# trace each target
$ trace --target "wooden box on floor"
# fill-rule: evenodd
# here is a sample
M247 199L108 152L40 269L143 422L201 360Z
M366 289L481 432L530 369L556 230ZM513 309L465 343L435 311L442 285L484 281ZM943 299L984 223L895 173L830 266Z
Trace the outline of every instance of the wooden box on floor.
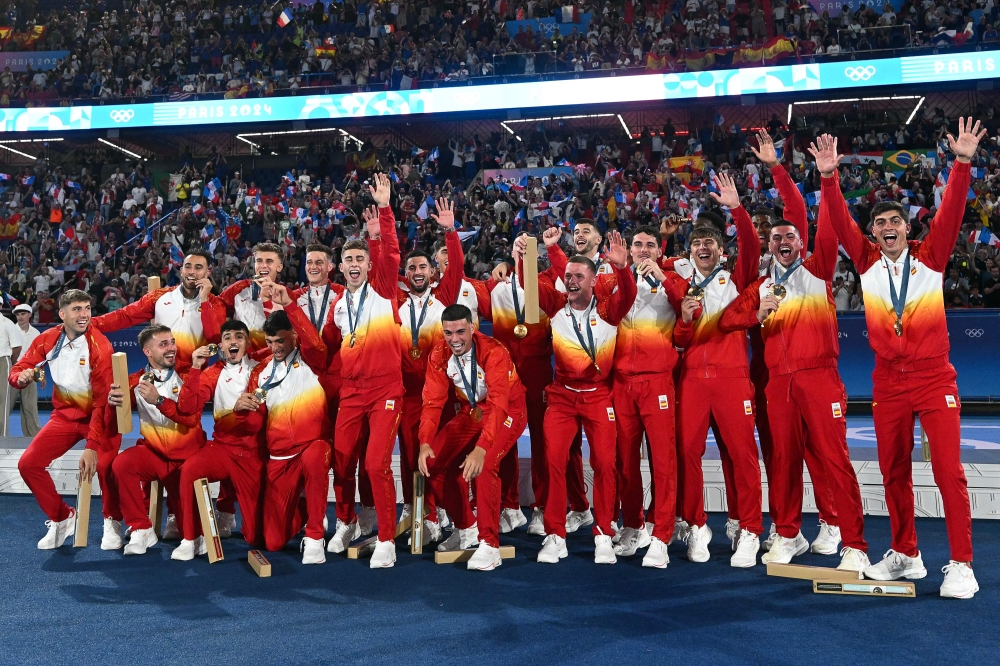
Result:
M861 574L856 572L839 570L834 568L810 566L797 564L787 564L767 563L767 576L774 576L806 580L849 581L861 580Z
M258 577L262 578L271 576L271 565L270 563L259 550L250 550L248 554L248 560L250 565L258 576Z
M843 581L813 580L813 593L826 594L850 595L882 597L916 598L915 583L902 581L873 581L869 580L849 582Z
M348 559L359 559L363 557L370 556L373 552L378 539L377 534L348 546L347 553Z

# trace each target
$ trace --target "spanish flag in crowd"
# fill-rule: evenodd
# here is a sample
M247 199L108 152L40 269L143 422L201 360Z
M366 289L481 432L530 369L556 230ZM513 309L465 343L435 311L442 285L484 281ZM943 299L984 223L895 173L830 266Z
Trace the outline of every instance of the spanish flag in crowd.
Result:
M787 37L780 36L761 46L745 46L737 49L733 55L732 64L736 65L740 63L762 63L771 64L795 52L795 46Z

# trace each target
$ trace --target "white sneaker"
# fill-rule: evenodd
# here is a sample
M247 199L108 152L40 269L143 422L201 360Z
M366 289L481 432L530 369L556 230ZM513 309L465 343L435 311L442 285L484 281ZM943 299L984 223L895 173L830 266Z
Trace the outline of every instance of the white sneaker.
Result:
M691 525L686 536L688 551L687 556L689 561L701 563L707 562L710 558L710 553L708 549L708 545L711 541L713 535L711 530L707 524L700 527Z
M217 527L220 538L226 539L231 537L236 527L236 520L235 513L221 512L217 512Z
M480 542L476 551L467 563L468 570L490 571L501 565L502 561L499 548L495 548L484 541Z
M177 547L171 552L171 560L182 561L190 561L197 555L206 555L207 549L203 536L199 536L194 540L183 539Z
M182 536L177 524L176 516L173 514L168 514L166 524L162 532L162 540L178 540Z
M800 532L794 539L785 538L778 534L775 535L768 553L762 556L762 562L767 563L775 563L786 564L790 563L793 557L802 555L808 551L809 547L809 543Z
M362 506L360 510L357 514L360 531L360 536L364 537L375 533L378 527L377 512L373 507L368 507Z
M832 555L837 553L841 540L840 528L837 526L832 526L821 520L819 525L820 529L817 537L812 543L810 549L812 553L826 555Z
M768 535L765 539L761 544L762 548L767 551L769 551L773 543L774 538L777 534L776 528L776 524L772 522L769 528Z
M44 523L48 528L47 534L38 542L37 548L43 550L55 549L61 547L69 536L72 536L75 532L76 510L71 507L69 516L62 521L57 522L49 520Z
M527 524L528 520L520 509L503 509L500 518L500 533L506 534L521 526Z
M626 527L619 533L619 539L617 544L614 548L615 553L626 557L634 555L638 549L645 548L650 545L651 538L649 533L644 529L638 529Z
M950 560L948 565L942 568L945 577L940 589L940 597L967 599L972 598L979 589L973 570L966 564Z
M732 567L743 568L749 568L755 566L757 562L756 558L760 548L760 543L759 536L747 530L741 530L737 539L736 551L732 557L730 562Z
M122 535L122 522L114 520L110 518L104 518L103 535L101 545L101 550L116 550L122 548L123 544Z
M591 509L583 511L568 511L566 518L566 533L573 533L581 527L592 525L594 521Z
M400 517L397 523L397 534L398 532L398 525L402 524L408 519L412 517L412 504L404 503Z
M532 513L532 516L527 531L529 535L545 536L544 525L544 519L543 510L539 508L535 508Z
M844 547L840 553L842 558L841 563L836 567L838 570L853 571L858 573L860 578L862 573L871 565L868 556L865 552L859 550L851 547Z
M379 568L388 568L393 567L396 560L396 554L395 541L377 541L370 563L370 568L374 569Z
M545 537L543 541L542 547L537 557L537 562L544 563L557 563L561 559L568 557L568 552L565 539L553 534Z
M148 548L158 543L158 539L153 528L138 530L132 530L130 534L130 541L124 548L124 555L140 555L145 554Z
M437 546L438 551L466 550L475 547L479 544L479 532L477 523L474 524L468 528L464 529L457 528L453 529L449 537Z
M437 522L442 530L451 528L453 527L452 522L446 511L441 507L436 507L437 518Z
M314 539L307 537L303 537L300 543L300 550L303 554L302 559L302 564L320 564L325 563L326 559L324 549L325 544L324 539Z
M669 563L669 557L667 547L660 539L652 536L649 547L642 561L642 566L654 568L666 568Z
M685 539L689 529L688 522L678 517L675 520L674 528L669 544L676 542L683 542Z
M357 539L361 536L361 532L358 519L349 524L345 524L342 520L338 519L336 532L327 545L327 551L333 553L341 553L345 552L350 543Z
M886 581L897 580L901 578L912 580L922 579L927 576L927 571L923 564L920 552L912 558L891 549L884 554L882 560L876 564L868 566L863 572L865 577L873 580Z
M617 560L614 547L610 536L600 534L595 537L595 556L594 560L596 564L615 564Z
M731 549L736 552L737 549L737 544L741 537L740 521L737 519L728 518L727 521L725 530L727 539L731 541Z

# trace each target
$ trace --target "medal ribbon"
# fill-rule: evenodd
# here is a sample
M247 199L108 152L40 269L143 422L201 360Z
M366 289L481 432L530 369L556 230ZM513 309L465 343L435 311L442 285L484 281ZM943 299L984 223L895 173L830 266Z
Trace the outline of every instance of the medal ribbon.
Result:
M362 289L362 293L358 303L357 313L356 316L352 316L353 297L350 291L347 291L348 307L349 330L351 335L354 335L361 316L362 311L366 298L368 286L366 281Z
M519 305L519 301L516 281L518 276L514 276L511 280L512 294L513 304L517 322L518 325L523 325L525 321L525 309Z
M590 324L590 316L596 304L596 298L593 298L590 306L586 312L585 320L587 323L587 330L589 346L584 340L580 326L571 309L570 314L573 321L575 333L581 346L595 365L597 367L596 356L596 349L593 336L593 330ZM567 303L567 308L571 307Z
M150 365L146 365L145 372L148 372L154 375L153 384L158 383L162 384L170 380L174 373L174 367L169 368L167 375L162 380L157 376L156 371L152 369Z
M39 368L56 360L64 347L71 342L67 340L67 336L64 328L57 339L55 346L54 345L55 351L51 356L46 358L35 366L35 368Z
M429 294L422 307L419 322L416 317L414 301L411 297L410 302L410 314L411 326L412 348L418 348L419 331L424 321L429 303L431 299Z
M284 364L286 369L284 374L280 380L274 381L274 378L279 362L272 362L272 371L265 382L260 388L266 391L281 384L288 377L288 366L293 361L299 350L297 349L289 357L285 359Z
M328 282L324 295L318 318L315 315L313 303L311 295L311 286L308 293L307 298L309 309L309 313L310 319L317 331L321 330L324 320L324 316L326 312L328 301L331 291L330 285Z
M467 380L462 367L462 363L460 359L456 357L456 362L471 409L475 409L477 402L476 398L478 378L477 373L476 350L475 342L473 341L471 349L471 383Z
M696 285L695 284L695 278L697 274L697 270L692 272L691 284L698 287L700 289L704 290L706 287L713 279L723 268L723 264L721 264L715 268L713 272L708 275L705 279Z
M786 282L799 266L801 266L803 262L801 258L797 258L795 261L782 276L775 278L773 285L779 286ZM777 271L777 264L775 268L775 274Z
M896 315L897 322L901 322L908 288L908 283L910 275L910 254L908 251L904 263L902 279L899 293L897 294L890 267L886 264L889 281L891 301Z
M648 275L643 278L650 287L654 289L658 287L660 283ZM637 270L633 265L632 274L633 272L633 277L638 284L638 274Z

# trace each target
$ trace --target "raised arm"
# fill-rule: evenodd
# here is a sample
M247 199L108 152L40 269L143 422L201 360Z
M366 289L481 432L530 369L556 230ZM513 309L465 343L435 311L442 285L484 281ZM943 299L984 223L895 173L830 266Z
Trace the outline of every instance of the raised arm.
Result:
M784 167L779 160L772 140L766 130L760 130L757 134L759 148L755 148L752 144L748 144L751 150L760 161L769 168L784 206L783 216L785 220L791 223L796 227L803 242L802 259L806 257L806 248L808 244L808 222L807 209L801 194Z
M177 402L179 411L186 414L196 413L201 414L206 403L213 398L223 361L208 368L190 368L178 396Z
M923 246L925 262L935 271L942 272L946 269L963 221L970 181L971 158L975 155L980 139L986 134L986 129L980 129L979 120L972 127L972 117L967 119L959 118L959 130L958 139L948 134L950 148L957 158L943 193L941 205L932 221Z
M392 301L396 295L399 271L400 251L396 231L394 214L389 206L391 188L389 180L385 174L379 173L374 175L375 187L369 187L377 207L379 235L382 245L377 264L373 262L373 278L371 282L373 287L378 294Z
M841 156L837 151L837 139L828 135L820 135L809 149L816 159L821 178L820 218L830 230L843 246L860 272L864 272L875 259L870 256L874 253L876 257L878 250L876 245L864 237L860 229L851 217L842 193L838 173ZM821 240L817 237L817 248Z
M617 326L631 309L637 295L637 285L628 268L628 252L624 241L618 231L611 231L608 235L608 259L617 282L617 289L613 290L611 294L603 297L599 295L598 307L600 308L603 300L605 312L601 314L612 325Z
M733 275L733 279L738 289L742 290L748 284L756 279L759 259L759 239L750 217L740 203L739 195L734 180L726 174L718 174L714 180L720 193L711 193L712 198L718 203L728 208L732 215L737 229L738 259Z
M170 286L146 294L136 302L114 311L93 318L92 323L97 329L103 332L111 332L120 330L131 326L146 325L155 316L155 308L157 300L164 294L172 290Z
M828 282L832 281L838 263L838 245L837 236L831 221L831 208L839 207L837 200L827 201L825 197L821 197L819 214L813 254L806 261L804 267L808 267L813 274ZM841 203L844 199L838 194Z

